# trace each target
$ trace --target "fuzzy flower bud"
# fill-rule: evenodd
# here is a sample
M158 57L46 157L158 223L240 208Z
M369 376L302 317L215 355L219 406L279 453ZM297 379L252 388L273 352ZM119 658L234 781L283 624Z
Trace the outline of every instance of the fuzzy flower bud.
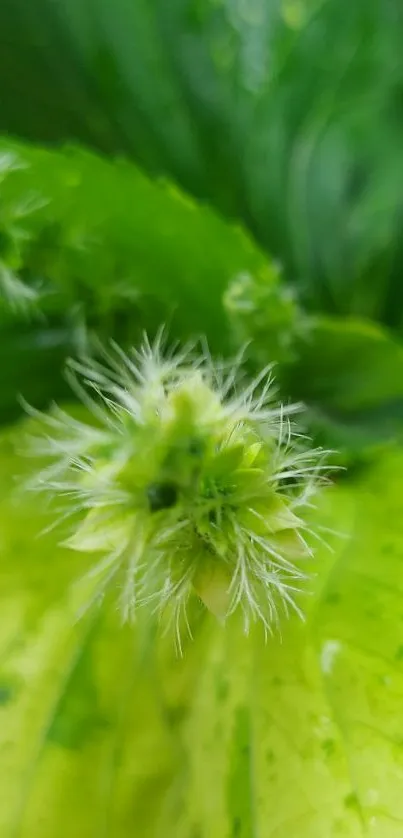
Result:
M280 609L300 611L295 596L306 576L302 562L312 554L306 540L307 526L304 516L318 482L324 452L307 449L305 440L293 432L289 417L298 407L277 404L270 369L266 368L253 382L241 387L240 361L214 366L206 350L197 358L191 349L163 354L161 334L152 347L146 339L141 349L126 356L116 345L105 366L95 361L70 363L70 376L74 388L91 412L88 424L57 408L42 418L46 431L32 441L34 453L50 457L50 465L40 473L35 486L68 497L72 512L83 514L67 543L72 549L104 554L93 572L100 579L99 592L116 583L124 618L130 617L141 603L158 609L170 608L178 626L190 597L195 595L221 620L240 608L246 631L251 620L259 619L270 633L278 621Z

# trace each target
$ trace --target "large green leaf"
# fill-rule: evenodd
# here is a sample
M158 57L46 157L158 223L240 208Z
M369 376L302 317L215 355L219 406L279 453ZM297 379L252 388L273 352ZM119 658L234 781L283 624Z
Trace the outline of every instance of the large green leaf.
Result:
M353 485L336 488L330 494L330 520L350 534L343 547L335 545L334 560L318 566L317 591L309 606L306 626L284 626L282 642L270 641L265 646L257 636L248 638L227 629L214 634L199 683L186 735L191 762L191 815L201 837L228 835L239 838L316 838L335 836L390 838L401 835L403 817L401 790L403 771L401 729L403 689L401 591L402 502L399 482L403 463L401 450L396 453Z
M289 277L300 285L309 305L336 313L351 313L382 318L392 325L401 327L401 237L402 203L400 185L403 166L401 100L403 78L400 59L403 19L401 0L357 0L349 5L338 0L286 2L279 0L233 0L212 3L208 0L63 0L4 0L0 8L0 129L43 141L79 140L108 153L124 152L154 174L169 173L190 192L209 199L224 211L241 218L270 251L284 260Z
M145 306L144 299L150 299L156 311L153 318L162 313L177 325L178 333L201 332L208 325L218 345L225 346L225 321L221 298L228 281L236 272L246 269L254 270L264 264L264 256L239 228L224 223L213 211L192 201L168 183L153 183L134 166L123 161L110 162L75 148L58 153L14 144L4 138L0 145L0 153L4 156L14 153L19 164L10 170L1 183L1 256L17 271L20 278L37 289L42 311L59 311L68 305L81 304L90 320L110 315L119 300L125 309Z
M17 501L12 492L13 476L26 474L29 465L13 453L21 435L18 429L1 437L0 545L2 561L0 698L2 792L0 810L1 833L4 838L64 835L171 838L327 838L331 836L394 838L401 834L403 815L401 789L403 768L401 739L403 676L401 597L402 503L400 491L403 455L399 449L354 480L329 489L316 516L316 523L342 532L329 537L335 552L318 551L311 596L304 598L306 624L284 623L282 637L264 640L257 630L244 637L235 620L222 628L210 617L195 630L195 640L187 642L183 660L175 659L171 639L154 637L146 620L122 629L116 612L107 603L76 622L77 606L84 596L83 587L70 585L86 569L84 556L57 547L54 534L37 536L49 517L33 497Z
M0 128L35 139L48 140L78 139L94 144L103 151L129 152L152 172L170 172L200 195L208 195L235 210L243 193L241 154L256 99L265 88L273 29L281 17L281 3L271 2L212 4L206 0L169 0L111 3L106 0L74 0L56 5L49 0L13 0L2 6L0 17L2 47L0 72L3 100ZM18 73L12 72L18 54Z
M16 414L16 396L19 392L40 406L63 392L60 375L65 355L81 349L85 328L96 332L104 341L114 337L121 344L137 342L144 328L152 335L164 323L173 340L207 334L213 351L222 352L228 348L227 320L222 303L222 293L233 276L245 270L253 272L265 264L265 257L241 230L222 221L213 211L191 201L169 183L153 183L134 166L123 161L112 163L87 152L72 149L58 153L14 144L4 138L0 143L0 353L13 362L0 368L0 421L8 420Z

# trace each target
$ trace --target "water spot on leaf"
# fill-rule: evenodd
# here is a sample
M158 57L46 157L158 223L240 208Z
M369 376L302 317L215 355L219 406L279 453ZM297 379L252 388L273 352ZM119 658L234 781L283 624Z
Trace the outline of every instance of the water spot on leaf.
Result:
M6 705L14 698L16 691L15 685L6 683L0 683L0 706Z
M232 834L233 838L240 838L240 837L242 833L242 823L239 817L235 817L232 824Z
M326 597L326 601L328 604L335 605L339 604L341 600L341 595L337 592L333 592Z
M323 672L328 675L332 673L335 661L340 652L342 647L340 642L335 640L328 640L323 644L321 654L321 667Z
M331 757L334 754L335 750L335 744L334 740L330 739L327 739L322 742L322 748L324 752L327 757Z
M166 708L166 717L169 724L173 729L179 727L186 717L188 710L187 706L183 704L178 704L180 705Z
M103 716L100 710L97 692L93 676L92 651L90 647L85 646L76 664L65 691L60 700L58 708L47 736L47 740L68 749L79 749L97 733L107 725L107 721Z
M249 838L254 833L252 811L251 790L250 786L251 770L250 740L251 736L250 725L250 715L248 709L244 706L240 706L237 711L235 718L235 726L232 743L232 758L230 762L231 769L228 781L228 803L232 821L232 838Z
M225 677L222 672L218 672L216 680L216 694L218 702L225 702L228 695L229 688L227 679Z
M356 794L355 793L351 793L345 797L344 800L344 804L347 809L353 809L351 810L360 809L360 805Z

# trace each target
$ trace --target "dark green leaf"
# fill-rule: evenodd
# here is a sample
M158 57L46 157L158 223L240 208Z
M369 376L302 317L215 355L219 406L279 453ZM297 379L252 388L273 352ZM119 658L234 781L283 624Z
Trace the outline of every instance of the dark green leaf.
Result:
M355 319L329 318L320 318L312 321L306 335L296 341L296 362L283 371L284 387L294 398L303 400L308 406L311 429L338 450L347 450L351 456L368 454L376 445L402 438L403 430L403 347L390 333L373 323Z
M275 0L223 3L206 0L114 0L3 0L0 9L0 129L47 141L79 140L108 153L122 152L136 159L149 173L169 173L191 193L207 198L222 210L242 220L269 251L284 262L286 275L301 288L305 300L312 309L381 319L396 328L401 328L401 228L403 212L400 184L403 171L402 68L400 57L403 28L403 10L400 0L368 0L285 3Z
M88 329L105 341L113 337L122 345L136 343L145 328L152 336L164 322L172 339L208 335L212 351L225 352L229 345L227 321L222 302L223 291L234 275L246 270L254 272L264 266L264 257L242 231L223 222L214 212L191 201L170 185L151 182L131 164L120 162L112 163L78 149L57 153L12 144L4 140L0 145L0 154L20 161L20 168L9 166L1 184L0 223L0 263L7 274L7 283L0 286L1 357L11 360L0 369L0 419L10 419L15 412L17 392L40 405L64 392L59 379L66 353L80 350ZM28 302L27 291L33 293Z

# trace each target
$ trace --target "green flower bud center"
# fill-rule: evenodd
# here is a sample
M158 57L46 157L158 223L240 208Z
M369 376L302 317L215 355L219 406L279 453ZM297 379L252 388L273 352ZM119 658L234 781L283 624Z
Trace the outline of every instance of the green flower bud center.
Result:
M149 507L151 512L156 512L172 508L176 504L178 497L178 490L174 483L164 482L159 483L152 483L147 489L147 496Z

